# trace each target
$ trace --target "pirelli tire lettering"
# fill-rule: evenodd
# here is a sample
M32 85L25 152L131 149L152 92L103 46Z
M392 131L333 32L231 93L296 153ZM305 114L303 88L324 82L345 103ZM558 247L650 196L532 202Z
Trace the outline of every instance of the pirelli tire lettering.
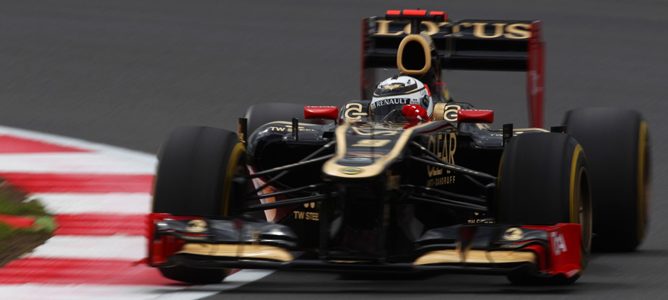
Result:
M453 132L448 133L440 133L430 136L427 145L427 149L437 156L443 162L450 164L455 164L455 155L457 147L457 135ZM453 184L455 183L456 176L448 170L432 166L427 166L427 174L429 178L427 182L427 186L437 186Z

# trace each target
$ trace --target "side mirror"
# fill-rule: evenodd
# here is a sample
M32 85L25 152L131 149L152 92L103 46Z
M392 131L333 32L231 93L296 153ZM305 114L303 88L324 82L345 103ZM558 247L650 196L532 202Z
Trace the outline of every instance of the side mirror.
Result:
M304 106L304 119L322 119L337 120L339 116L339 108L335 106Z
M491 110L464 109L463 109L458 111L457 118L457 123L492 123L494 119L494 112Z

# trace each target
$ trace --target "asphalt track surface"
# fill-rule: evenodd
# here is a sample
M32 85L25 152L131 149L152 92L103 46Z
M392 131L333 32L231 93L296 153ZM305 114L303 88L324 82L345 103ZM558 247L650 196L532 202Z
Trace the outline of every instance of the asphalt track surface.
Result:
M651 226L648 238L637 253L594 255L585 276L574 286L550 288L524 288L509 286L504 277L446 275L428 279L344 280L335 275L278 272L259 281L219 295L215 299L266 298L272 299L299 298L441 298L451 296L459 298L668 298L668 205L664 199L668 194L667 166L668 156L668 94L665 81L668 76L668 3L661 1L453 1L439 2L355 1L256 1L90 0L3 0L0 4L0 124L42 131L153 152L173 126L203 124L233 129L236 120L250 104L273 101L319 104L339 104L358 97L359 18L381 14L388 8L419 8L446 9L452 18L542 19L547 47L546 125L559 124L566 110L583 106L613 106L634 108L641 111L650 124L653 152L653 187L651 193ZM526 124L523 73L446 72L454 97L496 110L497 124L510 121ZM215 290L216 286L202 287Z

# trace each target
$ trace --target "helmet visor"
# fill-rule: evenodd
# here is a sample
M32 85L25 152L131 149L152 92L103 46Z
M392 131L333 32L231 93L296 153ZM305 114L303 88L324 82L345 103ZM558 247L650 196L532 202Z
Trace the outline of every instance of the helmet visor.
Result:
M376 122L383 122L402 123L407 122L406 118L402 115L402 109L405 104L394 104L388 105L376 106L370 110L370 120ZM409 102L405 103L408 104Z

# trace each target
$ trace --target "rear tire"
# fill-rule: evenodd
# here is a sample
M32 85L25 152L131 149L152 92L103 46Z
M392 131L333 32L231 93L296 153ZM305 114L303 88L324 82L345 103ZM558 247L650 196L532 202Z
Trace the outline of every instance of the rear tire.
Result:
M506 146L500 165L497 189L497 219L499 223L521 225L553 225L559 223L578 223L582 225L582 254L584 267L591 243L591 202L586 159L580 145L572 138L566 134L546 133L527 133L512 138ZM568 278L558 276L546 277L531 271L524 270L507 276L514 284L569 284L575 282L579 276Z
M587 154L591 177L594 213L594 222L593 227L594 235L593 246L596 251L633 251L642 243L648 224L648 205L647 192L649 187L650 165L649 135L647 125L638 112L624 109L610 108L587 108L569 111L565 118L568 133L581 143Z
M245 151L243 144L239 143L237 135L226 130L207 127L182 127L173 131L169 138L162 146L159 155L159 161L155 183L152 212L157 213L167 213L184 216L199 216L213 218L231 215L237 208L232 200L236 192L233 177L243 171ZM190 283L200 284L221 282L228 275L228 270L214 269L201 269L178 265L171 267L159 267L161 274L170 279Z

